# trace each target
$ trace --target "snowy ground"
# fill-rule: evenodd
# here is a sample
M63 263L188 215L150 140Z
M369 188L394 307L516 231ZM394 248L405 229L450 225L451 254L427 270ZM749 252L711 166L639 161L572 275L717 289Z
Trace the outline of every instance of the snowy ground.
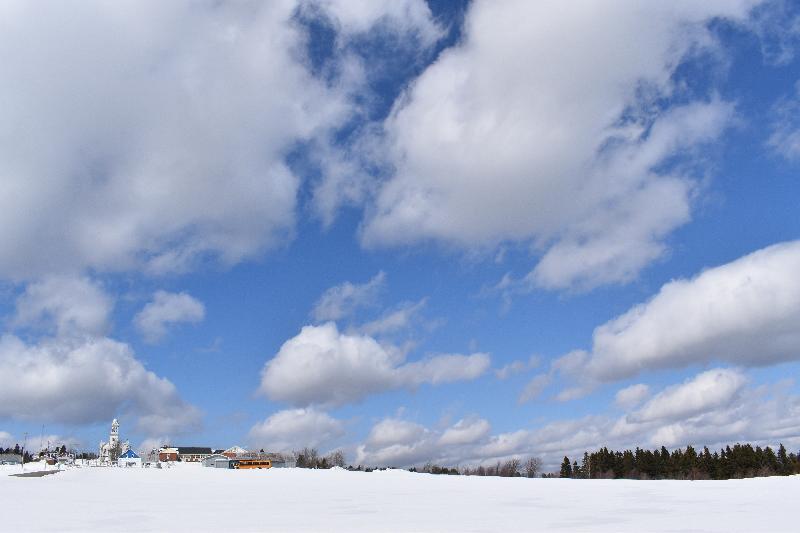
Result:
M366 473L329 470L276 469L261 471L215 470L192 465L182 465L169 469L79 468L40 478L15 478L6 474L20 472L19 467L0 467L0 490L6 509L0 516L0 531L405 531L660 531L779 532L800 531L795 505L800 489L800 477L695 482L673 481L579 480L438 476L392 471Z

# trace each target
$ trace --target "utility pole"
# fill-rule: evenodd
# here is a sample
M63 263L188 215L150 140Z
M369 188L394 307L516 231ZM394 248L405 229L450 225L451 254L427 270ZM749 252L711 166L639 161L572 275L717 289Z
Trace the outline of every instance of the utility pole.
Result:
M24 470L25 456L25 451L27 440L28 434L26 431L24 434L24 439L22 451L22 461L21 465L23 472Z

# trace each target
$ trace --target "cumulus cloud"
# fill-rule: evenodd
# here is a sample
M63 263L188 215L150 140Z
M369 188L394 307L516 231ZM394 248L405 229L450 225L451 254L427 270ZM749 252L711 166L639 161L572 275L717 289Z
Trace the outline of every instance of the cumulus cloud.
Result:
M724 265L708 269L692 279L679 279L665 284L653 298L595 329L591 353L576 352L570 357L577 363L566 369L566 373L580 373L604 382L632 376L644 370L681 367L712 361L723 361L744 366L761 366L800 358L800 333L797 328L800 318L800 241L792 241L767 247Z
M435 355L419 361L405 362L405 354L394 345L382 344L366 335L341 333L333 322L318 326L305 326L298 335L283 344L278 352L263 368L259 392L272 399L299 405L339 405L356 402L371 394L397 388L412 388L426 383L437 384L477 378L488 369L490 362L489 355L480 353L470 355L450 354Z
M358 330L367 335L372 336L377 336L390 334L404 331L410 328L420 313L427 303L427 298L414 303L409 302L402 304L397 308L388 311L378 318L368 322L359 327Z
M147 342L155 343L161 340L167 333L168 326L180 323L199 323L205 318L205 308L202 302L186 293L171 293L164 291L157 291L154 295L152 301L146 304L142 310L134 317L134 323Z
M451 427L445 430L439 439L439 444L443 446L455 446L467 444L472 444L484 438L489 432L491 428L488 420L477 418L471 419L463 419L459 421Z
M525 403L533 400L539 397L544 390L550 383L552 379L551 375L543 373L537 375L528 382L520 395L518 402L521 403Z
M381 271L364 284L354 284L350 282L346 282L327 289L315 304L311 314L316 321L335 321L349 316L357 310L375 304L380 293L385 287L386 274Z
M4 448L13 446L15 444L13 436L8 432L4 431L0 431L0 447L4 447Z
M27 285L23 293L17 298L15 315L12 320L12 325L34 327L41 326L54 331L59 335L76 334L101 335L107 333L109 327L109 318L114 306L113 300L103 289L100 284L85 277L49 276L41 280Z
M673 74L688 55L715 47L707 23L717 18L743 22L753 1L643 4L634 0L606 5L584 2L562 11L540 2L475 0L467 10L462 43L443 52L409 88L383 125L388 165L394 172L369 203L362 236L366 245L398 245L434 240L470 248L492 247L509 240L532 243L544 255L527 280L533 285L547 288L590 287L600 284L627 281L665 252L664 236L690 219L690 199L696 182L689 167L666 164L677 155L690 159L694 147L717 140L733 116L733 106L711 95L673 105L663 104L677 89Z
M21 279L88 268L115 271L142 268L154 274L186 270L199 260L214 258L226 266L258 255L293 236L299 178L286 163L288 153L303 143L327 144L327 137L358 114L358 103L352 93L365 90L357 76L350 75L359 61L336 54L339 76L315 76L307 53L308 28L297 19L298 11L315 4L331 21L341 48L374 25L421 36L418 43L430 43L437 31L424 0L341 2L286 0L265 3L160 1L108 3L93 0L74 5L14 1L4 7L0 28L0 54L5 58L0 76L0 137L4 138L0 151L0 277Z
M421 425L408 421L390 418L385 419L374 425L369 434L367 441L371 446L382 447L397 444L408 444L418 440L427 430Z
M713 369L700 374L682 384L669 387L655 396L629 417L631 421L640 422L659 420L669 420L686 418L712 409L730 404L746 383L746 379L741 371L733 369Z
M161 434L196 429L200 421L200 412L195 407L182 400L173 384L149 371L135 357L128 345L106 338L88 338L47 339L35 344L27 344L13 335L4 335L0 340L0 417L23 420L52 421L67 424L81 424L107 421L122 414L129 414L137 418L137 430L146 434Z
M494 371L496 376L499 380L505 380L513 375L518 374L537 367L540 362L539 357L534 355L529 358L528 361L518 360L513 361Z
M303 447L316 447L330 442L344 435L344 425L342 421L335 419L326 413L312 408L293 409L276 412L263 421L253 426L249 433L249 442L255 447L274 450L289 451Z
M541 458L547 469L555 469L565 455L578 460L584 453L605 446L615 449L633 449L639 447L723 446L735 441L774 446L781 442L791 448L800 445L800 397L791 393L789 382L747 387L742 371L720 368L701 373L683 383L666 387L640 408L616 417L603 414L555 421L537 427L514 430L493 435L489 433L488 422L479 420L461 421L442 431L414 425L417 438L385 439L379 444L367 441L357 447L357 463L375 465L409 466L422 464L429 461L445 465L490 465L513 457L522 458L532 455Z
M163 446L168 445L172 442L170 437L166 436L160 436L154 437L147 438L142 441L137 448L138 451L141 456L144 457L150 452Z
M395 466L406 466L439 460L445 464L453 458L451 453L484 438L491 428L486 420L477 418L461 419L454 425L442 431L432 430L411 422L395 419L384 419L374 426L366 442L357 447L355 460L356 464Z
M615 395L615 403L618 407L625 408L632 408L639 404L650 395L650 388L648 385L639 383L629 386L618 391Z
M415 35L422 46L429 46L442 37L443 31L434 21L430 10L425 0L349 0L344 2L333 0L310 0L306 3L327 13L344 33L353 34L364 33L379 25L383 30L406 35Z

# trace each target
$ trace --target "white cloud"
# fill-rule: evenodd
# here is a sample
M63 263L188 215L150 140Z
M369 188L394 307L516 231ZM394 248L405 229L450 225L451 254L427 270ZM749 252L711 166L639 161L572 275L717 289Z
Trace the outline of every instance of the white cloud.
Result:
M491 427L488 420L477 418L465 419L460 420L450 428L446 429L439 439L439 444L443 446L455 446L468 444L472 444L481 440L489 434Z
M417 441L427 430L421 425L408 421L397 419L389 418L381 421L373 426L366 441L372 446L381 447L397 444L408 444Z
M496 376L499 380L505 380L513 375L518 374L537 367L540 363L540 358L534 355L529 358L527 362L520 360L515 360L494 371Z
M736 442L750 442L754 444L776 446L781 441L791 449L800 445L800 397L790 393L791 382L747 387L741 370L715 369L697 375L681 384L666 387L641 408L619 416L597 415L553 421L537 428L526 428L490 435L488 422L480 419L465 419L442 431L408 423L415 429L396 439L387 438L377 442L367 440L357 447L356 463L379 466L404 466L419 465L429 461L446 466L485 464L490 465L513 457L524 458L532 455L541 458L547 469L556 469L564 456L579 460L585 451L594 451L604 446L619 450L641 447L682 447L688 445L713 448Z
M342 2L282 0L264 3L174 1L106 2L91 0L74 5L58 3L46 6L16 0L5 6L0 26L0 54L5 58L0 78L0 194L0 278L28 279L52 273L75 273L86 268L110 271L142 269L155 274L185 270L208 257L227 265L253 257L292 238L300 178L287 166L286 155L302 143L326 144L332 132L356 116L365 87L357 74L359 62L338 51L333 59L338 75L314 77L305 50L310 36L297 18L298 10L317 3L332 21L340 48L375 25L419 36L418 43L430 43L438 31L423 0Z
M551 381L551 375L542 373L544 374L539 374L534 377L528 382L520 395L518 400L519 404L528 402L538 398Z
M772 132L767 142L768 146L778 154L789 160L795 160L800 159L800 82L796 82L795 87L795 93L789 97L780 99L773 110L775 118L771 126Z
M317 321L339 320L349 316L357 310L375 304L380 293L385 288L385 273L381 271L365 284L354 284L350 282L346 282L327 289L315 304L312 311L313 318Z
M429 46L442 37L443 31L433 20L429 7L424 0L349 0L345 1L331 0L310 0L306 3L322 9L334 19L345 33L352 34L365 33L380 25L382 29L407 36L412 35L416 36L422 46Z
M8 432L4 431L0 431L0 447L6 448L12 446L16 443L12 435Z
M76 338L44 340L30 346L13 335L4 335L0 340L0 416L22 420L50 421L66 424L81 424L105 421L126 414L136 417L138 431L148 434L159 434L197 429L200 419L199 410L181 399L174 385L145 368L127 345L107 338Z
M739 365L762 366L800 358L800 333L797 329L800 316L800 240L768 247L721 266L709 269L691 279L682 279L669 282L649 301L634 307L624 314L595 329L591 354L577 352L585 360L566 372L585 374L595 379L607 381L630 377L644 370L682 367L710 361L723 361Z
M629 386L618 391L615 395L615 404L619 407L629 409L638 405L646 398L650 395L650 388L648 385L639 383Z
M147 342L155 343L161 340L167 333L167 326L182 323L199 323L205 318L205 308L202 302L186 293L171 293L164 291L157 291L154 295L152 301L146 304L142 310L134 317L134 323Z
M437 384L477 378L489 368L490 360L487 354L460 355L456 354L436 355L420 361L405 363L405 354L395 346L379 343L369 336L341 333L333 322L318 326L306 326L294 337L284 343L277 354L264 366L259 392L274 400L300 405L320 404L325 405L339 405L356 402L371 394L395 388L412 388L426 383Z
M160 436L158 437L151 437L143 440L136 449L141 457L146 457L152 450L160 448L162 446L168 445L172 442L170 437L166 436Z
M427 303L427 299L423 299L415 303L406 303L402 304L396 309L385 312L382 316L359 327L358 330L363 333L370 336L377 336L390 334L400 332L408 329Z
M255 447L267 449L274 451L290 451L304 447L316 447L330 442L344 435L344 425L342 421L333 418L326 413L311 408L285 410L274 413L265 420L253 426L249 433L249 442Z
M713 369L700 374L682 384L669 387L662 391L651 399L638 410L629 416L629 420L637 422L682 419L717 408L729 405L745 385L746 379L741 371L733 369Z
M59 335L76 334L103 335L109 330L109 318L114 306L113 300L98 283L84 277L49 276L44 279L27 285L24 292L17 298L15 314L11 325L36 327L41 325L52 326Z
M538 2L476 0L469 5L462 43L443 52L398 101L384 126L388 166L396 170L369 204L362 237L366 245L396 245L435 240L470 248L493 247L508 240L531 243L545 254L528 279L532 284L546 288L583 287L631 280L642 268L665 252L664 236L689 219L694 172L665 163L674 156L691 157L693 147L716 140L732 118L733 106L713 96L665 107L663 101L678 90L672 75L687 56L716 46L705 24L718 17L742 22L754 1L643 4L634 0L604 5L583 1L563 10Z

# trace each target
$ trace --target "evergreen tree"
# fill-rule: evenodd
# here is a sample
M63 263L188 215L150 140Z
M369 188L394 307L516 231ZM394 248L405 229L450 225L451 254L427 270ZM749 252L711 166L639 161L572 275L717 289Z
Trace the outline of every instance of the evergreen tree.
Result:
M560 475L561 478L572 478L572 466L568 457L565 456L561 466Z
M787 452L782 442L779 446L777 457L778 467L778 473L781 475L791 475L793 471L793 466L790 462L788 457Z

